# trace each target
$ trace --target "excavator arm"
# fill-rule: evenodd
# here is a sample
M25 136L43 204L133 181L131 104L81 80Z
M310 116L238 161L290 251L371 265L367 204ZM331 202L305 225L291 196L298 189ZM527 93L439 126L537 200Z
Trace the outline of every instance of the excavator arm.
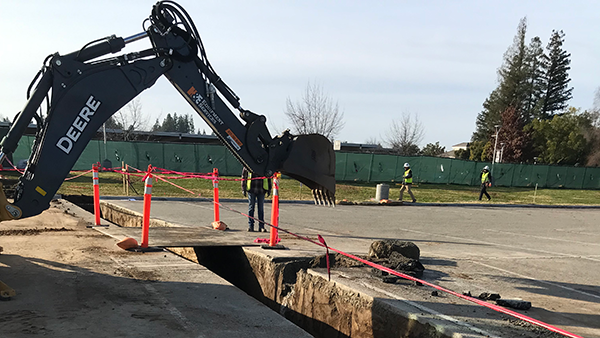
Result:
M278 171L300 181L312 189L316 202L333 204L335 200L335 156L330 142L322 135L293 135L287 131L273 138L267 129L265 117L242 108L236 95L218 76L208 61L199 34L185 10L173 1L159 1L153 8L145 32L126 38L112 36L91 42L79 50L66 55L54 54L49 56L28 90L28 101L23 109L16 117L8 133L1 143L0 164L7 155L13 153L27 126L34 118L38 129L28 164L15 189L14 203L9 203L0 188L0 220L15 219L37 215L49 207L49 203L92 137L107 119L164 75L213 130L220 140L242 164L256 176L269 176ZM127 44L145 38L151 39L152 49L117 55ZM41 112L44 100L47 104L45 117ZM239 111L239 118L233 113Z

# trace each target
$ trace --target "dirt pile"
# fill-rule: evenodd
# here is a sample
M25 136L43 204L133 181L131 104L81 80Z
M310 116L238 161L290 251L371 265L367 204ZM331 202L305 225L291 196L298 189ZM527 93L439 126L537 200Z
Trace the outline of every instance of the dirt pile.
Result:
M0 230L0 236L25 236L38 235L44 232L56 232L69 231L73 231L73 229L68 229L64 227L60 228L49 228L45 227L42 229L34 228L20 229L16 229Z
M396 252L400 254L405 257L417 260L419 260L420 256L420 250L414 243L405 241L397 240L379 240L373 242L370 247L368 255L369 260L370 259L374 258L378 259L391 257L390 256L392 252Z
M371 244L367 258L371 261L397 271L416 277L420 277L423 275L424 267L419 260L420 254L420 250L414 243L397 240L382 240L375 241ZM372 269L373 276L380 277L385 283L395 283L399 278L388 273L377 269Z
M364 267L365 264L349 258L343 255L336 253L329 255L330 259L330 268L336 268L344 267L342 268L357 267ZM324 254L313 258L309 263L309 268L327 268L326 261L326 255ZM360 258L366 259L366 257L362 257Z

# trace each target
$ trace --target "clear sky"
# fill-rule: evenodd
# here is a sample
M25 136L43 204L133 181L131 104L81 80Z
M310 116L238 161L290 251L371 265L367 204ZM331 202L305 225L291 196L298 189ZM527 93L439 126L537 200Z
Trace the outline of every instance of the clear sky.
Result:
M520 18L528 16L527 40L538 35L546 45L552 29L564 30L566 36L565 49L572 54L571 84L574 88L571 105L585 109L592 106L595 91L600 85L600 2L596 1L366 1L277 1L179 0L196 24L213 67L231 88L240 96L243 107L267 116L271 134L291 126L283 114L286 98L299 99L309 80L319 82L329 96L336 100L345 113L346 125L337 139L360 143L385 136L391 120L399 118L403 112L417 114L425 127L425 136L421 146L436 141L447 147L470 139L481 105L497 84L496 70L502 63L503 54L513 41ZM89 41L112 34L125 37L142 31L142 22L149 14L154 1L85 1L0 0L3 12L0 28L0 115L12 118L24 105L27 87L47 55L56 52L65 54L79 49ZM151 123L169 113L195 113L164 78L140 96L144 110ZM137 42L126 47L125 52L148 48L149 42ZM195 125L210 132L208 126L197 116Z

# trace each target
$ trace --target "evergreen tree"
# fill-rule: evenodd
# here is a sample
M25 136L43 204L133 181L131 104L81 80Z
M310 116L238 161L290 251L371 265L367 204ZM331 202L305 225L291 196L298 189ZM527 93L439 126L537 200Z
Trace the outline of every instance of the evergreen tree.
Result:
M440 147L439 141L434 144L432 143L427 144L421 151L421 155L426 156L432 156L432 157L440 155L444 153L445 151L445 147L441 146Z
M184 115L178 115L175 112L172 116L169 112L161 124L157 119L151 131L173 132L186 133L194 133L195 130L192 116L188 114Z
M494 125L499 124L500 120L501 105L500 94L500 88L495 88L483 104L483 111L478 114L476 121L476 130L472 137L472 141L486 141L493 132L494 130Z
M498 74L502 80L499 85L500 93L499 99L503 108L500 113L512 106L519 112L523 111L523 106L526 100L529 84L528 86L529 71L527 65L527 57L528 53L525 41L527 26L526 18L522 18L517 29L517 34L514 39L513 44L507 51L504 56L505 60L504 66L499 69Z
M120 130L124 129L122 124L117 121L112 115L105 123L106 130L107 129L113 129Z
M547 46L547 55L543 56L542 67L544 71L544 76L545 84L543 99L543 105L540 118L545 119L551 118L555 113L565 110L568 106L568 102L572 97L572 93L573 87L568 87L570 80L568 73L570 66L570 59L571 54L562 49L565 34L561 31L557 31L553 30L550 40Z
M557 164L567 164L571 165L584 162L589 149L589 145L585 137L585 131L590 125L590 120L583 114L579 114L578 109L572 108L561 115L554 115L553 118L545 120L533 120L531 127L534 132L534 143L535 149L538 155L538 161L542 163Z
M467 149L459 149L454 152L454 154L455 158L465 160L469 160L470 156L470 148L467 147Z
M522 113L530 111L527 108L532 86L530 79L531 71L530 67L531 63L532 53L529 53L525 41L527 26L526 18L522 18L520 22L512 44L506 52L504 56L504 62L498 71L499 85L490 95L485 101L483 105L483 111L478 115L476 123L476 130L472 137L472 141L482 141L487 140L494 131L494 125L500 124L501 119L500 114L511 106L515 108L517 112Z
M538 37L534 37L529 44L526 57L527 73L527 83L526 88L527 92L523 106L523 122L526 124L530 123L533 119L539 117L542 106L542 99L545 87L544 74L542 67L544 52L541 39Z
M486 144L489 143L487 140L485 141L475 141L470 143L469 146L469 160L474 161L484 161L487 159L486 158L484 151L485 147L486 149Z

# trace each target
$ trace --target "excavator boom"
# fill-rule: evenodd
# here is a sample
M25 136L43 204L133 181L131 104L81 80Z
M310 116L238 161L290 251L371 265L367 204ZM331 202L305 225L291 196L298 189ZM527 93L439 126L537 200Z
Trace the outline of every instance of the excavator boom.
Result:
M246 168L256 176L270 176L279 171L300 181L312 189L317 202L335 204L335 158L331 142L321 135L293 135L288 131L273 138L266 127L266 118L241 107L238 98L216 73L209 62L198 32L186 11L174 1L159 1L153 8L146 31L127 38L112 36L89 43L80 50L65 55L55 54L49 56L30 87L27 104L15 119L7 135L1 142L0 164L6 155L12 154L29 123L35 119L38 131L27 166L15 189L16 193L12 205L0 192L0 220L13 219L37 215L49 207L49 203L90 140L105 121L144 90L152 86L160 76L165 76L211 128L221 141ZM146 50L117 55L130 42L149 38L153 47ZM39 112L45 99L47 103L46 116ZM240 112L238 118L230 107Z

